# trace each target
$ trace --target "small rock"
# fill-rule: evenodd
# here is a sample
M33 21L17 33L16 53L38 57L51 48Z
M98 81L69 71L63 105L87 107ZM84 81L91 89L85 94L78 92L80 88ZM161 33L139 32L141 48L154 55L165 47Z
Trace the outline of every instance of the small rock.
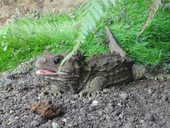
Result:
M60 127L57 123L53 122L52 123L52 128L60 128Z
M121 92L119 95L121 98L125 100L128 99L128 94L125 92Z
M119 116L120 119L122 119L124 115L122 112Z
M133 128L133 127L132 123L127 123L122 127L125 128Z
M116 123L115 121L110 121L109 123L108 121L108 126L113 127L117 124Z
M76 94L73 96L75 99L79 98L79 96L80 95Z
M37 121L35 120L31 122L30 125L32 127L37 127L41 124Z
M167 119L166 124L167 128L169 128L170 124L170 119Z
M162 98L163 101L168 101L169 99L165 94Z
M68 124L68 127L73 127L73 125L72 124Z
M149 89L148 92L151 96L156 90L157 89Z
M98 101L96 100L92 101L91 107L92 106L97 106L98 105Z
M11 109L9 113L12 114L15 112L12 110Z
M142 122L142 128L149 128L149 126L146 122Z
M152 114L148 113L145 115L145 120L151 121L155 121L155 118Z
M152 90L150 89L148 89L148 93L151 94L152 92Z
M153 125L153 121L151 121L148 123L151 127Z
M6 125L8 126L12 124L12 122L7 122Z
M65 117L62 121L66 123L67 121L67 119Z
M140 120L140 123L144 123L145 121L144 120ZM133 120L134 122L134 119Z
M110 90L111 89L103 89L103 93L108 93Z
M73 104L77 101L70 101L71 104Z
M16 116L15 119L18 120L19 118L20 117Z
M117 103L117 105L121 107L123 105L121 103Z
M111 89L112 92L114 92L116 88L113 86Z

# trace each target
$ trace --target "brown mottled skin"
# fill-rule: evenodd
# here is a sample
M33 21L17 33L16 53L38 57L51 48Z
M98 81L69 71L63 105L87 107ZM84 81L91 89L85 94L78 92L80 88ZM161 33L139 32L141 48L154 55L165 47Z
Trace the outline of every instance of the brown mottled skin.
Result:
M127 83L133 80L134 79L142 77L145 72L145 70L144 66L138 65L134 65L132 60L127 57L123 57L114 54L102 55L99 57L95 57L88 61L86 61L84 56L82 53L78 52L77 54L72 57L67 61L64 64L61 68L60 73L57 73L60 63L62 60L66 55L66 53L62 54L55 55L51 54L47 54L39 58L36 63L36 66L38 69L36 73L37 75L41 75L48 79L51 82L52 86L52 93L56 95L63 93L68 93L66 94L75 93L79 93L79 91L81 95L90 95L92 92L100 90L111 85L113 85L121 83Z

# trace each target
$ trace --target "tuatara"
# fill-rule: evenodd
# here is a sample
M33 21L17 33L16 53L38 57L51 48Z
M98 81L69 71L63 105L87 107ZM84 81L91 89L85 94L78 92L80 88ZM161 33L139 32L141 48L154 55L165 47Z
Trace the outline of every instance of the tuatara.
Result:
M95 91L100 90L110 85L113 85L121 83L127 83L137 78L141 78L145 72L145 70L144 66L140 65L134 65L132 60L130 58L126 57L122 57L118 55L114 54L102 55L99 57L95 57L88 61L86 61L84 55L80 52L77 53L77 54L72 57L67 61L64 64L61 68L60 73L57 73L60 63L62 60L66 55L67 54L61 54L55 55L51 54L47 54L39 58L36 63L36 66L38 69L36 73L37 75L41 75L48 79L51 82L52 86L52 93L56 95L61 93L61 92L69 94L70 93L76 93L80 92L81 95L88 95Z
M51 82L52 86L52 93L56 95L61 93L61 92L69 94L70 93L80 93L80 95L90 95L92 92L100 90L111 85L119 84L123 83L127 83L135 79L138 79L144 77L146 70L145 66L141 65L136 65L130 58L126 56L126 54L119 46L111 36L111 33L108 32L109 30L107 29L107 33L108 33L110 41L110 43L114 43L112 49L111 48L112 53L107 55L102 55L99 57L94 57L90 60L88 61L86 60L84 55L80 52L73 56L67 61L64 64L61 68L60 73L57 72L60 64L63 59L67 54L67 53L60 54L56 55L52 54L47 54L39 58L36 63L36 66L38 69L36 73L38 75L43 76L49 80Z

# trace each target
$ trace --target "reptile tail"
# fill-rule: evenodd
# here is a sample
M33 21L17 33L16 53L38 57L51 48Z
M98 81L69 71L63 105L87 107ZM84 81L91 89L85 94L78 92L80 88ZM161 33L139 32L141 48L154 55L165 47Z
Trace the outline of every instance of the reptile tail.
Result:
M114 38L111 32L108 27L108 26L105 27L107 35L109 38L109 42L110 40L109 44L109 48L111 53L119 55L122 57L125 57L127 55L125 51L122 49Z

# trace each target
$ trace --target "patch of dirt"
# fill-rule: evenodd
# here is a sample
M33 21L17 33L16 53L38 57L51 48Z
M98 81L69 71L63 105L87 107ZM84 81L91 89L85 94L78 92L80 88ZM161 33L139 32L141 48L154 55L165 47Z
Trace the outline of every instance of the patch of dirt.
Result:
M25 16L29 14L34 14L35 16L40 14L51 13L58 13L69 12L74 9L79 7L84 1L85 0L1 0L0 3L0 26L6 24L12 20L13 19L20 17Z
M55 97L48 94L44 95L41 93L50 91L50 86L48 82L41 78L37 78L35 75L34 60L30 60L30 61L22 64L14 70L4 73L0 75L0 119L0 128L50 128L55 125L61 128L170 128L170 81L166 81L142 80L132 82L127 85L123 85L113 86L109 88L103 90L98 93L94 92L90 98L81 98L78 94L70 95L63 94L60 96ZM62 113L57 117L50 120L44 119L39 115L34 113L31 109L32 105L38 102L42 102L45 101L51 101L56 108L61 109L62 107Z

